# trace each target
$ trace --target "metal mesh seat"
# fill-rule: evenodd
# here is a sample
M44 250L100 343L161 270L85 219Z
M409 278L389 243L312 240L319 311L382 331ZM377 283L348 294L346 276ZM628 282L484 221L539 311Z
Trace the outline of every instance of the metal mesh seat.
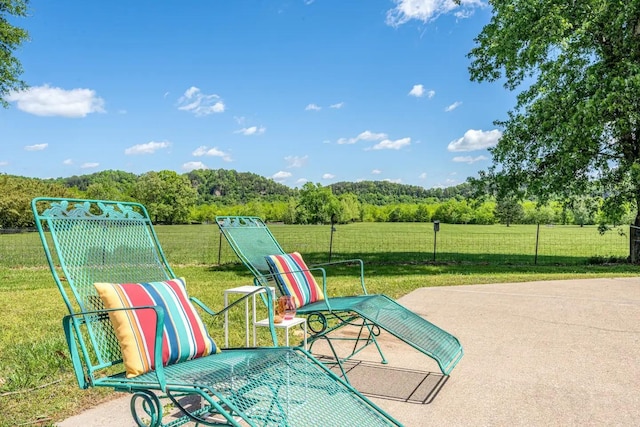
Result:
M108 316L94 286L95 282L130 283L162 281L176 277L163 253L146 210L143 206L135 203L37 198L32 201L32 207L49 266L69 313L62 321L76 378L81 388L106 387L132 393L131 411L134 421L140 426L175 426L194 421L203 425L296 426L386 426L400 424L330 371L306 351L283 347L225 350L220 353L167 366L155 362L156 369L130 379L125 376L120 347ZM182 411L182 415L163 423L163 406L158 395L167 397ZM181 404L184 396L196 398L203 403L194 408ZM156 349L162 345L157 340Z

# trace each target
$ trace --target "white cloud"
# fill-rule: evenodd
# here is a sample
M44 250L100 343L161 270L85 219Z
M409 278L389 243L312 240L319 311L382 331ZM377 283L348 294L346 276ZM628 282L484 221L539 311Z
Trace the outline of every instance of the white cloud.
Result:
M63 162L64 165L71 165L73 164L73 160L69 158L70 159L65 159Z
M256 126L252 126L250 127L241 129L234 132L235 133L239 133L246 136L256 135L260 135L265 133L266 129L265 127L261 126L260 127Z
M382 173L382 171L378 169L373 169L371 172L371 174L378 175Z
M198 157L206 155L206 153L208 149L206 146L201 146L197 148L192 152L192 155Z
M474 14L474 10L472 9L468 9L464 10L461 10L454 13L454 16L459 19L465 19L469 18Z
M419 175L419 179L423 180L427 178L427 174L428 173L424 172Z
M307 155L301 157L297 156L287 156L283 159L288 163L287 168L299 168L303 166L307 163L308 159Z
M423 85L422 84L418 84L413 86L413 87L408 94L410 96L419 97L423 97L425 93L425 90Z
M298 178L300 179L296 180L296 184L298 185L302 185L306 183L307 181L308 183L308 179L304 178Z
M470 129L465 132L464 136L449 143L447 149L450 151L455 152L474 151L489 148L495 146L498 142L502 135L501 131L496 129L488 131Z
M187 162L182 165L182 169L188 172L193 170L204 169L208 169L208 168L203 162L197 161L189 161L191 162Z
M45 143L41 143L43 144L37 144L23 147L27 151L41 151L47 148L49 144Z
M371 147L364 149L367 150L395 149L397 150L411 143L411 138L407 137L393 141L388 139L388 135L384 133L375 133L367 130L352 138L342 138L338 139L337 144L354 144L360 141L367 141L372 142L379 141L378 143Z
M104 113L104 100L96 95L95 91L81 88L69 90L44 85L29 88L23 91L15 92L10 92L6 97L7 101L12 102L17 102L17 108L22 111L39 116L58 116L70 118L75 118L84 117L88 114L93 113Z
M331 179L335 178L335 175L330 173L326 173L322 175L322 179L328 180Z
M344 105L346 103L342 102L338 102L340 103L336 103L329 106L329 108L336 109L341 109Z
M457 156L452 159L455 162L465 163L472 164L476 162L485 160L489 159L485 156L481 155L476 157L466 156Z
M459 184L459 181L455 179L452 179L448 178L449 179L446 179L444 185L443 183L439 183L434 186L434 188L445 188L453 186Z
M7 161L0 161L0 167L8 166L9 164L9 162Z
M338 139L337 144L354 144L359 141L378 141L387 138L387 134L383 133L376 133L366 130L357 136L353 138L342 138Z
M389 178L382 180L385 181L393 183L398 183L398 184L402 183L402 179L401 178L391 179L387 179Z
M481 0L460 0L459 5L453 0L393 0L396 6L387 12L386 21L387 25L396 27L406 23L411 20L417 20L426 23L431 22L443 14L454 12L456 17L460 19L471 16L476 8L484 7L485 3Z
M434 97L435 95L435 91L433 90L428 90L427 92L422 84L416 84L418 85L414 85L410 92L408 94L409 96L420 97L425 97L425 96L430 99Z
M309 104L305 107L305 111L320 111L321 109L321 107L313 103L310 104Z
M457 101L452 104L446 107L444 111L446 112L450 112L462 105L462 103L461 101Z
M97 168L99 165L99 163L95 162L85 162L79 167L82 169L90 169Z
M383 133L374 133L370 131L367 130L358 135L357 138L358 140L371 141L375 141L387 138L387 134Z
M221 113L225 111L225 104L218 95L214 94L209 95L203 94L199 88L192 86L178 99L178 109L184 111L191 112L197 116L203 116L216 113Z
M158 142L153 141L143 144L138 144L125 149L124 153L127 155L152 154L157 150L171 146L170 142L166 141Z
M197 157L206 156L221 157L224 161L229 162L233 161L230 154L223 152L225 151L219 150L216 146L210 149L205 146L201 146L192 152L192 155Z
M197 157L206 155L208 150L209 149L205 146L201 146L192 152L193 157L194 156L198 156Z
M289 172L283 171L278 171L278 172L271 176L271 178L275 181L283 181L292 176L293 175Z
M411 137L406 137L394 141L387 139L382 141L370 148L371 150L375 150L390 149L398 150L406 146L410 145L411 141Z

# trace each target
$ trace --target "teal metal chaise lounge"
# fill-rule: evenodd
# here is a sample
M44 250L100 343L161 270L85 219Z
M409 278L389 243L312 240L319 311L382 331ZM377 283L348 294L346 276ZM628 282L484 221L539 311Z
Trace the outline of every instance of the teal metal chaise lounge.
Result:
M219 349L208 333L198 313L220 315L187 294L184 280L177 278L164 256L146 209L140 204L109 201L37 198L32 201L32 208L49 266L69 313L62 321L77 382L81 388L108 387L118 391L131 393L131 413L138 426L175 426L195 421L196 425L274 426L387 426L400 424L302 349L286 347ZM160 396L167 396L182 413L176 417L164 417ZM190 400L201 404L184 405Z
M364 279L364 263L360 260L339 261L359 265L362 295L348 296L334 296L329 293L325 267L336 262L307 267L299 253L287 254L276 240L264 222L259 217L233 216L220 216L215 219L221 231L233 250L253 275L255 284L261 286L276 285L282 295L295 295L298 302L297 314L306 315L309 328L313 333L309 340L311 349L320 338L327 342L342 373L346 379L343 363L369 345L375 344L384 364L386 360L376 338L381 328L436 361L442 373L448 375L463 356L463 349L457 338L386 296L368 294ZM339 356L334 344L336 340L355 340L350 355ZM348 325L357 326L360 332L354 339L333 333ZM322 277L321 284L316 283L313 273Z

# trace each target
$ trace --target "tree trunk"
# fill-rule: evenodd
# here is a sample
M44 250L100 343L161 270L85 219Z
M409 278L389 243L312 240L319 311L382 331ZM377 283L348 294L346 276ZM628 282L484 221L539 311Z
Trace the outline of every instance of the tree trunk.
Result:
M634 224L630 228L630 262L636 264L640 263L640 208L637 213Z

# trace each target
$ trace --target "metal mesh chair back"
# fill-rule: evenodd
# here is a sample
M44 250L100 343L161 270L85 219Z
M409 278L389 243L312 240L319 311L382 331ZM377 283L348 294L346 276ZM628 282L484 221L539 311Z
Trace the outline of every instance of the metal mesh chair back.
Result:
M257 278L269 273L269 268L265 259L266 255L284 254L284 251L275 239L266 225L260 218L255 217L220 216L216 218L219 227L234 251L241 260Z
M50 268L70 314L91 312L105 308L93 285L98 282L121 283L130 283L160 281L175 277L161 250L145 208L140 204L103 201L70 200L37 198L32 201L33 212ZM95 350L96 368L120 359L120 349L107 315L83 315L84 329Z

